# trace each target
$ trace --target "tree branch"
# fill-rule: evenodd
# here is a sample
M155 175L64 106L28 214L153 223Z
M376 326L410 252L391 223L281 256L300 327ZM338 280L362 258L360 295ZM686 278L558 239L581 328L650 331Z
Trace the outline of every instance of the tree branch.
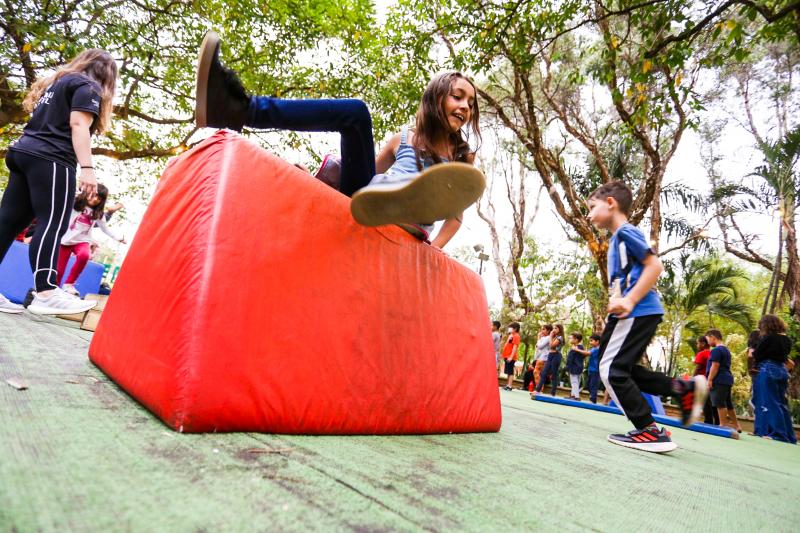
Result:
M186 124L194 122L194 117L184 118L186 119L176 118L170 118L160 119L146 114L133 108L116 105L112 108L115 115L121 118L127 118L130 116L140 118L148 122L156 124Z
M194 143L190 145L181 144L168 148L149 148L138 150L132 150L124 151L100 147L93 148L92 153L96 155L102 155L118 161L140 158L156 158L173 156L178 155L190 149L198 143Z
M692 235L687 238L681 243L677 245L662 251L659 251L658 256L660 257L664 256L669 253L683 248L691 242L701 239L705 238L704 232L710 223L716 216L716 214L706 221L704 225L697 229Z

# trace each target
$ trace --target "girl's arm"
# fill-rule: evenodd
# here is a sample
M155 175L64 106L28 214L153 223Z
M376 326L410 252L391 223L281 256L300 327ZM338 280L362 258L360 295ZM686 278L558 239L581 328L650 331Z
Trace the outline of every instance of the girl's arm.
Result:
M101 217L101 218L95 221L95 224L107 235L115 240L122 242L124 241L124 237L121 236L112 231L108 226L105 220L105 217Z
M463 212L460 217L446 220L440 230L437 236L432 243L432 245L442 249L445 246L459 230L461 226L463 217ZM465 162L469 164L474 164L475 153L469 153L465 158Z
M438 248L443 248L448 243L461 227L461 222L460 218L452 218L446 220L441 227L435 239L433 240L432 245Z
M385 146L381 150L376 159L376 173L381 174L386 172L396 160L396 153L400 143L401 134L397 133L391 137Z
M93 166L91 150L91 136L90 129L95 116L90 113L82 111L71 111L70 116L70 123L72 143L78 162L81 167L80 178L80 190L89 193L96 191L97 181L93 168L84 168Z

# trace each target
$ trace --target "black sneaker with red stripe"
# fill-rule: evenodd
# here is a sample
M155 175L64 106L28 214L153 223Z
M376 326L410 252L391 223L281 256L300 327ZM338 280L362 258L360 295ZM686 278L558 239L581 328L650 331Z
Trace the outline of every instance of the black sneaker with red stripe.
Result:
M677 386L681 391L677 394L681 410L681 421L683 426L689 426L696 422L703 414L703 408L707 394L707 381L704 376L700 375L688 380L678 380Z
M666 453L675 450L678 446L671 439L668 432L664 427L660 431L657 426L653 425L640 430L634 430L626 434L612 434L608 436L609 442L619 445L644 451L656 453Z

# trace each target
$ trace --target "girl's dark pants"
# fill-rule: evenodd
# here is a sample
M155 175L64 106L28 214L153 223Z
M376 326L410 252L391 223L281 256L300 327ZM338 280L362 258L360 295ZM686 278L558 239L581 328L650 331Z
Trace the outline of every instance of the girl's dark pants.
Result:
M375 158L371 116L365 102L355 99L324 99L296 100L259 96L253 96L250 103L246 125L256 128L270 128L300 131L320 131L339 132L341 137L342 179L340 189L343 194L349 196L368 184L375 175Z
M536 384L536 392L540 392L542 389L546 381L548 376L551 376L552 382L552 387L551 394L555 397L559 380L558 375L559 369L562 359L562 354L555 352L550 352L544 369L541 375L539 383Z
M75 195L76 179L76 169L17 150L9 149L6 156L6 164L10 172L8 184L0 202L0 262L4 258L16 236L36 218L38 222L29 247L29 261L33 272L36 291L44 291L56 288L58 252L61 238L66 231Z
M761 436L767 436L777 440L793 443L797 442L796 435L792 425L792 418L787 403L786 396L789 378L788 372L782 364L771 360L761 362L754 386L753 401L755 408L754 434Z

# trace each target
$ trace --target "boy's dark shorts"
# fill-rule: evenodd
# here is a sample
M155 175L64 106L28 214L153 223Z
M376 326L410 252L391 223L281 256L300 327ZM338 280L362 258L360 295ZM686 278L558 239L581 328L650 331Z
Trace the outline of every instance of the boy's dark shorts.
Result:
M504 373L507 375L512 375L514 372L515 365L515 361L513 360L506 360L505 362L504 369Z
M733 409L731 390L733 386L727 385L714 384L714 388L710 391L710 395L712 406L716 408L724 408Z

